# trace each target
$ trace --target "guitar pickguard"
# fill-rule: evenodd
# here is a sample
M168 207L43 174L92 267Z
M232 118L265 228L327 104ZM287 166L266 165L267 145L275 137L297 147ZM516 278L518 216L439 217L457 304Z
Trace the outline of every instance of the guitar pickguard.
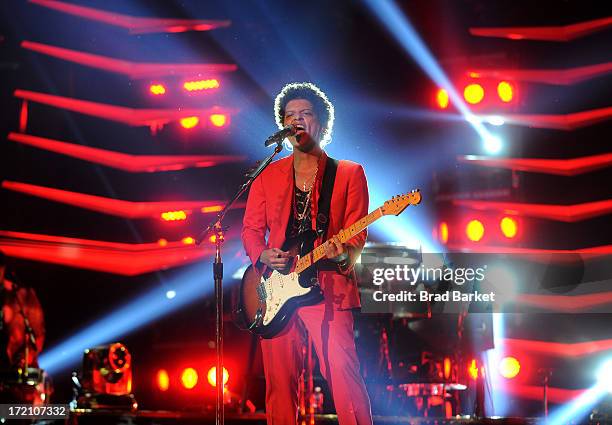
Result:
M311 288L302 287L299 282L299 275L295 271L285 275L274 270L268 278L261 277L261 284L264 288L266 309L262 323L264 326L269 324L276 316L280 310L291 298L307 294L311 291Z

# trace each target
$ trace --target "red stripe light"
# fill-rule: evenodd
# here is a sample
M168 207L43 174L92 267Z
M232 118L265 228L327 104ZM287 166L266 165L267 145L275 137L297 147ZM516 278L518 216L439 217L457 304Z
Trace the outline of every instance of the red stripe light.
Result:
M191 245L185 245L180 242L168 242L166 247L161 247L157 242L137 244L129 244L95 240L88 240L59 236L0 231L0 249L8 256L35 261L42 262L127 276L133 276L185 265L200 260L211 253L210 247L196 249Z
M141 17L110 12L100 9L72 4L57 0L30 0L30 2L68 14L78 16L82 18L105 23L111 25L128 29L131 34L140 34L166 32L205 31L229 26L231 22L227 20L216 20L161 18Z
M27 130L28 116L28 102L27 100L23 100L21 105L19 123L19 129L21 133L23 133Z
M14 95L15 97L67 110L127 124L133 126L144 126L151 127L152 130L158 130L170 121L179 120L185 117L192 117L207 116L211 114L223 114L227 116L227 120L229 120L229 114L234 113L231 109L222 109L217 106L205 109L179 109L175 108L161 109L136 109L64 97L22 90L15 90Z
M233 64L191 63L175 63L135 62L127 61L105 56L95 55L80 51L67 49L49 45L28 41L24 41L20 44L23 48L86 66L104 70L129 76L132 79L151 78L155 78L168 75L178 76L183 74L187 78L193 75L233 72L237 70L237 66Z

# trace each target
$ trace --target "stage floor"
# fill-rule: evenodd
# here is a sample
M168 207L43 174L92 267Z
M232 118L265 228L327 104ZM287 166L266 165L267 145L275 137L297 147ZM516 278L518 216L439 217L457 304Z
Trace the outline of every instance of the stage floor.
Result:
M193 412L161 411L144 410L132 413L128 413L113 411L104 411L73 413L66 423L71 424L103 424L107 425L120 424L215 424L215 415ZM467 418L413 417L389 416L374 416L374 424L394 425L398 424L407 425L436 425L469 424L514 425L537 424L543 421L539 418L485 418L481 419ZM266 425L265 414L261 413L251 414L244 414L226 413L224 422L229 425L249 424L256 425ZM315 424L338 424L336 415L315 415ZM307 418L304 423L309 423Z

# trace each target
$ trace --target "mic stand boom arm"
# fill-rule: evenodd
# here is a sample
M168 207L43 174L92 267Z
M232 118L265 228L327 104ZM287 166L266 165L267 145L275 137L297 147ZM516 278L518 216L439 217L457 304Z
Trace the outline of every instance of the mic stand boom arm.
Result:
M223 275L223 266L221 254L221 245L224 240L223 232L228 229L222 226L222 222L227 212L238 198L248 190L253 182L272 161L275 156L283 149L282 140L279 139L273 153L266 158L253 170L246 175L247 179L240 187L236 193L232 198L217 215L215 219L199 234L196 240L196 245L200 245L205 238L212 234L215 234L215 259L213 263L213 276L215 284L216 318L216 425L223 425L224 421L224 409L223 400L224 394L223 371L223 289L222 283Z

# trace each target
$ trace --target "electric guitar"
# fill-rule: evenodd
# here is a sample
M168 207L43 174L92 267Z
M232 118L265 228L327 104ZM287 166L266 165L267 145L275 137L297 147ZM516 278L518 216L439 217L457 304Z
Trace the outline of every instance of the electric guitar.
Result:
M324 298L316 279L316 271L310 267L325 257L326 242L300 257L300 245L316 240L316 233L312 231L295 238L287 240L281 249L289 252L294 259L286 269L281 271L267 269L262 272L252 265L247 268L242 279L239 295L237 315L250 331L265 338L271 338L281 332L297 307L316 304ZM338 233L339 240L344 243L351 239L384 215L398 215L410 205L418 205L422 199L418 189L403 195L394 196L380 207Z

